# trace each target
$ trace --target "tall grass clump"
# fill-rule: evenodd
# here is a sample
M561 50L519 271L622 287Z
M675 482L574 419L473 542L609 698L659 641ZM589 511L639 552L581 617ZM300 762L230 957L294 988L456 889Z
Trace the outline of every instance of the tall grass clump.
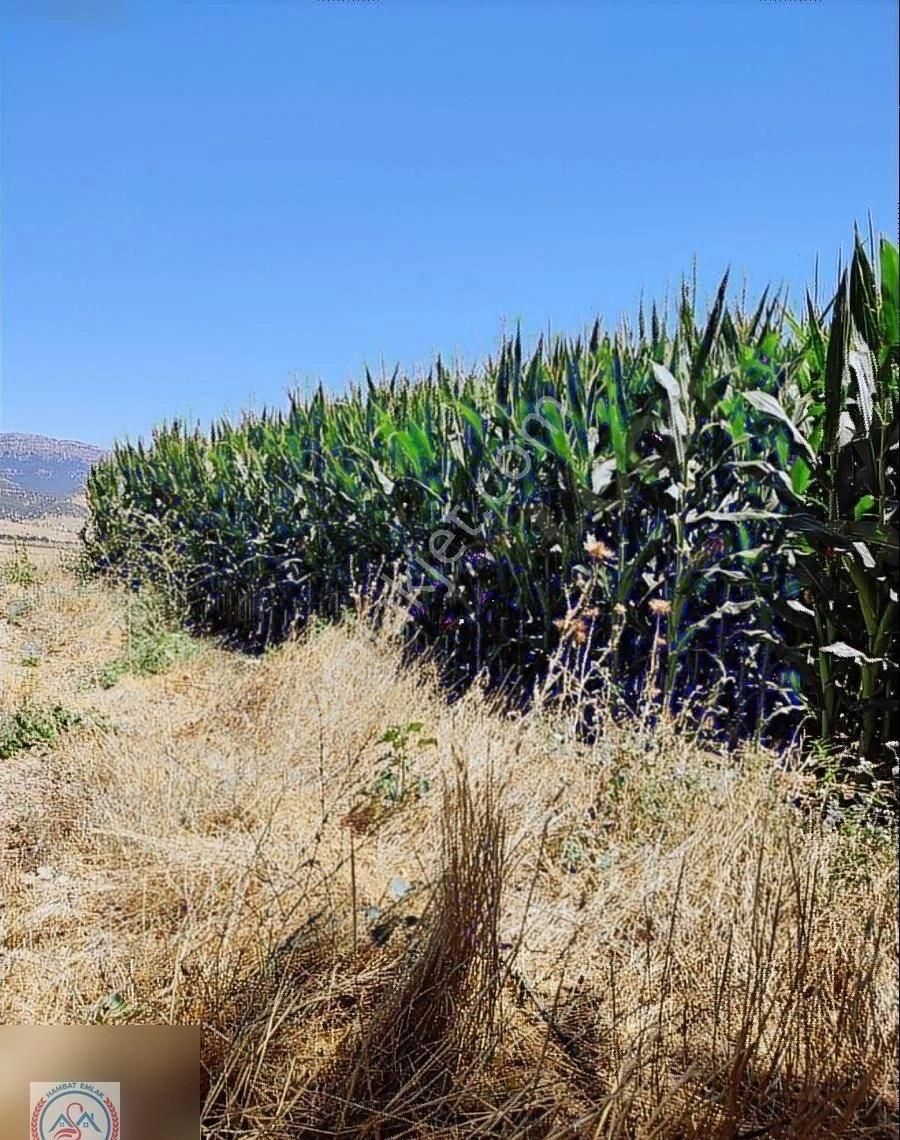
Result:
M893 694L899 659L890 634L897 615L898 319L898 250L888 239L856 239L851 260L824 308L808 293L800 313L766 290L752 311L727 299L727 273L704 320L697 313L696 286L683 283L674 319L656 307L609 332L597 320L588 336L540 342L528 357L517 332L478 373L449 372L439 360L419 383L393 376L339 396L292 397L289 409L215 424L207 435L177 422L159 428L149 443L120 444L90 474L87 546L93 567L175 592L189 622L255 648L280 639L314 613L334 617L363 591L377 600L388 580L407 600L410 650L434 650L447 681L459 688L479 676L525 700L546 684L550 662L561 657L584 677L583 691L632 710L652 692L673 711L698 702L718 732L787 741L801 728L883 760L900 738L900 716Z

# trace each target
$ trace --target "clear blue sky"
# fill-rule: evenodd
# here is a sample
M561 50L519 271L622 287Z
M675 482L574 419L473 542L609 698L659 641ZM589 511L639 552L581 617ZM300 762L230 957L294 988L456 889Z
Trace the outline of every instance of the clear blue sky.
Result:
M436 351L472 362L494 349L502 326L520 320L528 342L543 328L575 332L599 312L609 324L677 283L696 252L704 300L729 262L736 282L745 273L753 293L784 280L798 298L819 253L825 282L833 282L838 250L871 210L877 229L894 232L897 214L897 4L888 0L716 0L706 3L375 0L138 4L115 0L6 1L2 18L2 427L103 443L181 413L200 419L283 401L287 387L323 381L336 391L369 366L426 367Z

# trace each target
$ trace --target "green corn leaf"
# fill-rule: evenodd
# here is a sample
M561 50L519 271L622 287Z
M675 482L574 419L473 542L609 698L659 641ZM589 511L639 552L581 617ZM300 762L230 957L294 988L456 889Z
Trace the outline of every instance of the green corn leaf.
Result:
M877 349L880 335L878 320L878 306L874 273L864 247L857 235L850 271L849 292L849 304L851 320L868 346L873 349Z
M847 659L851 659L871 665L884 663L882 658L872 658L868 656L863 652L854 648L842 641L839 641L823 647L821 647L820 652Z
M812 475L811 468L802 457L798 457L793 464L790 471L790 478L792 489L795 495L802 497L806 492L809 486Z
M847 309L847 275L845 271L841 278L834 304L834 310L828 340L825 367L825 405L823 431L824 443L828 451L836 451L839 445L841 418L845 411L844 402L847 374L847 354L849 327Z
M776 398L763 391L757 390L743 393L744 399L759 411L780 421L785 424L797 444L803 448L811 458L815 460L815 454L811 446L788 414Z
M758 603L754 600L748 600L737 602L727 602L693 624L681 637L678 645L682 647L691 640L699 630L707 628L719 621L725 616L733 616L753 609Z
M875 503L875 498L870 493L861 497L856 504L854 508L854 519L858 521L874 507Z
M617 465L616 457L595 461L591 470L591 489L596 494L602 494L606 487L610 485L615 476Z
M868 345L851 319L850 343L848 353L848 365L857 382L857 392L858 404L863 420L863 431L867 436L871 430L876 383L875 374L876 369L874 357Z
M900 267L898 267L898 247L883 237L880 242L881 308L881 328L883 345L890 351L900 345Z
M484 443L484 428L481 414L473 408L462 401L457 401L455 405L456 409L463 417L476 434L480 443Z
M388 496L392 495L396 484L384 471L380 464L373 457L370 461L377 480L383 492Z
M666 367L651 360L651 365L656 379L667 393L670 411L669 422L676 450L679 465L683 471L686 464L686 442L689 430L689 423L683 402L683 395L681 385Z
M568 402L568 410L573 423L580 450L584 454L588 449L588 444L583 403L582 398L583 386L577 362L573 361L567 366L566 375Z
M721 319L724 312L729 271L726 271L720 284L717 293L701 343L695 357L691 370L691 379L695 381L699 379L703 372L719 332Z
M571 465L574 461L574 457L566 435L561 416L555 404L548 401L542 401L540 405L541 414L548 425L548 433L552 452L564 463Z

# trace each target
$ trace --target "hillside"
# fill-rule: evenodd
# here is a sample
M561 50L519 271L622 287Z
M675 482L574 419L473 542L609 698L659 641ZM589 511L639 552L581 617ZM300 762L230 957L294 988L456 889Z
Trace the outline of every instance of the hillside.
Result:
M83 495L85 482L91 466L105 454L103 449L83 442L55 439L39 435L16 433L0 433L0 520L20 521L41 518L48 515L84 517L87 513Z

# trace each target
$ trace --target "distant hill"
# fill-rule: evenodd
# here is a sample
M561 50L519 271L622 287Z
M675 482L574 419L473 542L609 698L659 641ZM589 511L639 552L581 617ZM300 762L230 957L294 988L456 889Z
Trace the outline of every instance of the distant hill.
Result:
M84 486L90 467L105 454L103 449L87 443L19 433L0 433L0 519L17 520L34 519L49 515L85 515Z

